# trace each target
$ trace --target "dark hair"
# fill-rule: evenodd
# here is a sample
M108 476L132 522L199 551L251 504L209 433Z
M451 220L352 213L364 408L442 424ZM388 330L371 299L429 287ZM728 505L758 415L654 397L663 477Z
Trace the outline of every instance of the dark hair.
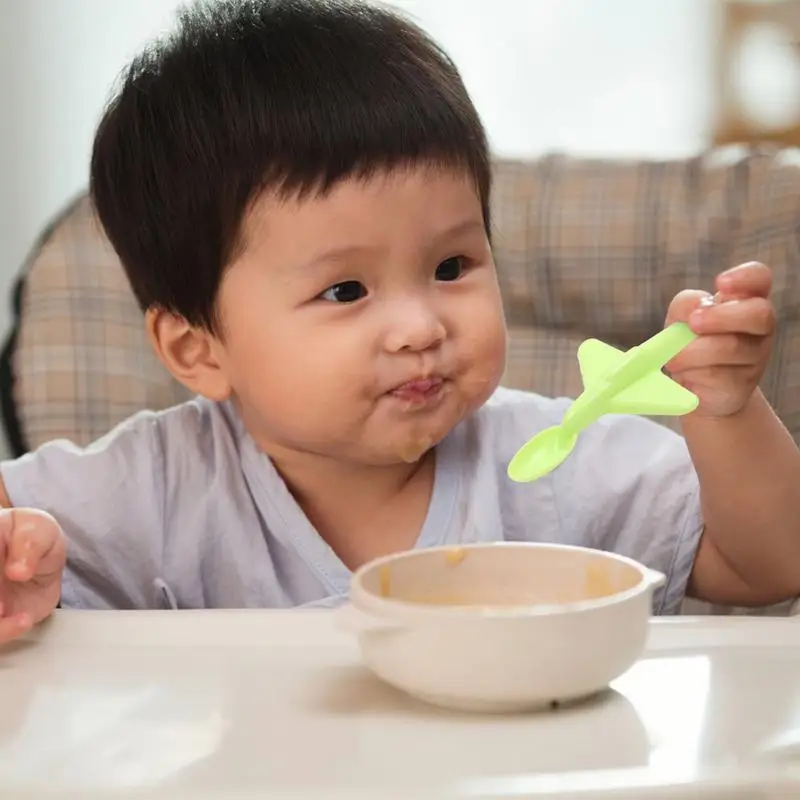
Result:
M490 167L484 130L453 62L419 27L388 9L344 0L215 0L183 8L176 32L150 46L133 61L97 130L91 162L91 191L99 219L118 254L141 308L161 307L184 317L191 324L216 329L216 296L225 267L235 255L244 216L253 200L267 189L283 195L324 192L343 179L420 163L465 170L475 183L489 231Z

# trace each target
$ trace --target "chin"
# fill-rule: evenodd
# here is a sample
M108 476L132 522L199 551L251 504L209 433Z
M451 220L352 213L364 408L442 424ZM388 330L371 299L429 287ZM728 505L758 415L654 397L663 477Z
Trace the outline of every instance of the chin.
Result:
M451 433L460 423L478 410L484 405L496 388L494 384L485 383L482 392L463 393L455 391L442 406L441 411L431 423L427 431L432 442L431 447L435 447Z

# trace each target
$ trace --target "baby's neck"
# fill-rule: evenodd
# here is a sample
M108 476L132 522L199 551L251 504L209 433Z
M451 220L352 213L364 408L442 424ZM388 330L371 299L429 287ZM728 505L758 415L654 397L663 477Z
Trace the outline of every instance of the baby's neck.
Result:
M383 467L353 465L314 456L300 455L272 460L296 500L319 533L349 568L355 568L371 558L412 547L416 541L426 516L432 490L435 464L435 452L431 450L413 464L402 463Z

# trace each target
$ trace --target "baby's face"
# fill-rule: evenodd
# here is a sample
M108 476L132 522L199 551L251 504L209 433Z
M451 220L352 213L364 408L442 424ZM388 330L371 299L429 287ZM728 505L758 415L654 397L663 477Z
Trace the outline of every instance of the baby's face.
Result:
M444 437L462 418L483 404L498 384L504 366L506 334L494 264L484 228L479 199L469 178L457 173L419 169L339 184L327 196L280 201L266 196L256 204L245 227L244 250L223 278L218 305L224 330L221 361L251 435L269 454L312 453L361 464L383 465L414 460Z

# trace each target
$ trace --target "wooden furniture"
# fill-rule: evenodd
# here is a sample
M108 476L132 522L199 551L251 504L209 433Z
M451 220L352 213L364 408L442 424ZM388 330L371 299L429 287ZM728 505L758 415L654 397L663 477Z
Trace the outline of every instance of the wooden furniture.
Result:
M778 34L774 38L774 46L785 50L777 55L792 54L796 62L796 80L800 91L800 0L775 0L771 2L741 2L737 0L727 0L722 3L721 16L721 40L719 49L716 122L712 135L713 145L769 142L784 146L800 146L800 97L787 96L787 110L794 107L798 113L789 123L783 122L775 126L753 118L747 111L745 98L741 96L741 70L748 68L741 64L741 56L748 37L757 32Z

